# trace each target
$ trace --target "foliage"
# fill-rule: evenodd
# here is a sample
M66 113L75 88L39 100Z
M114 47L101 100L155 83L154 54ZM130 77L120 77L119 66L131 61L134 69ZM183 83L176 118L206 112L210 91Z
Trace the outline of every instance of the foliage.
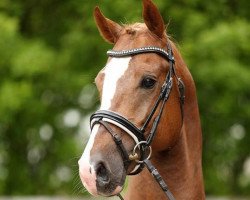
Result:
M98 105L98 98L92 83L95 75L104 64L106 58L105 51L111 47L101 39L92 19L92 11L95 5L99 5L107 16L119 22L131 22L140 21L141 4L136 0L116 1L112 0L100 1L77 1L39 0L35 1L27 0L1 0L0 5L0 183L0 193L6 195L43 194L73 194L78 192L77 173L77 160L83 149L86 139L87 130L85 121L88 115ZM176 2L155 0L167 22L169 22L168 31L179 43L180 49L192 73L197 86L203 130L204 146L203 161L206 190L207 194L219 195L224 194L236 195L241 194L250 195L250 154L249 150L250 136L250 106L249 102L250 74L249 64L250 46L250 19L247 0L236 1L232 0L205 1L199 0L176 0Z

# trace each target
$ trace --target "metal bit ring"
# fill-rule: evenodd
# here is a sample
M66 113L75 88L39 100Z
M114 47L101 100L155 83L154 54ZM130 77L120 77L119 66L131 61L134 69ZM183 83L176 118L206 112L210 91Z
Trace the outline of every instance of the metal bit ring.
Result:
M137 147L139 150L141 148L140 145L143 144L147 144L147 142L145 141L140 141L140 142L136 144L133 150L132 155L136 155L137 154L136 151ZM147 158L145 158L149 160L150 159L152 154L152 150L151 146L146 146L149 150L149 154ZM139 163L143 163L144 162L137 159L135 159L135 162Z

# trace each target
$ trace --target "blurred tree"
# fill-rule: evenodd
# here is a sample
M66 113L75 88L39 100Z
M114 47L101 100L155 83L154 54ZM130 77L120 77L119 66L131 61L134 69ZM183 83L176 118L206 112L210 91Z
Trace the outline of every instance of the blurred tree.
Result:
M116 21L124 23L140 22L141 4L134 0L120 1L108 0L104 2L95 0L91 1L27 0L0 0L0 194L9 195L34 194L71 194L78 193L80 187L77 170L77 160L84 147L87 132L85 122L88 115L98 105L98 98L92 83L96 73L102 68L106 59L105 51L111 47L102 40L95 26L92 16L92 11L95 5L99 5L106 15ZM204 174L207 194L243 194L250 195L250 154L249 149L250 137L248 133L250 129L249 79L250 75L249 61L250 49L250 25L249 2L245 0L238 1L234 0L205 1L199 0L177 0L173 3L169 1L155 0L167 22L169 22L168 33L180 42L181 51L194 77L197 86L204 137Z
M196 40L187 42L183 47L183 51L186 52L186 57L191 67L191 70L196 81L198 89L204 137L204 171L206 179L207 192L211 194L215 192L225 194L229 193L244 194L244 187L248 192L249 180L242 180L243 170L244 163L249 159L249 146L250 138L248 133L249 129L250 109L249 101L250 93L249 89L250 85L249 79L250 75L250 71L248 65L250 50L249 45L246 45L249 41L250 24L243 20L236 20L229 23L221 22L209 30L203 31ZM196 46L191 43L195 42Z

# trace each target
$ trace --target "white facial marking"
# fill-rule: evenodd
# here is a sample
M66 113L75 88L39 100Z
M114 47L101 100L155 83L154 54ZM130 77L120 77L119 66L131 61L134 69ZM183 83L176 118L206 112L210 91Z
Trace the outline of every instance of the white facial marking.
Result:
M84 187L86 187L91 194L95 195L97 194L97 190L95 182L96 178L96 174L94 172L94 166L91 165L90 160L90 152L93 146L94 142L96 136L100 125L98 124L96 124L93 128L92 133L90 136L89 140L83 154L78 162L79 164L79 169L80 177L83 183ZM92 173L89 172L92 171Z
M102 94L101 107L100 109L109 109L111 105L111 102L115 94L116 90L117 81L122 77L128 68L131 57L128 57L124 58L112 58L109 62L104 69L105 76L103 86ZM99 124L96 124L93 128L88 142L83 154L80 159L79 161L79 165L80 171L79 169L81 179L85 187L87 188L89 192L93 194L97 194L97 190L95 180L96 182L96 176L94 171L94 166L91 165L90 160L90 153L93 147L96 135L100 126ZM116 187L116 191L121 190L121 187Z
M90 152L93 146L96 135L98 131L100 125L98 124L97 124L93 127L92 132L89 139L84 151L84 152L80 160L82 161L80 162L89 163L87 164L91 165L90 162Z
M123 58L112 58L110 61L106 66L104 70L105 76L103 86L102 94L101 107L100 109L103 110L107 110L110 108L111 104L111 102L115 94L117 82L124 74L128 68L131 57L127 57Z

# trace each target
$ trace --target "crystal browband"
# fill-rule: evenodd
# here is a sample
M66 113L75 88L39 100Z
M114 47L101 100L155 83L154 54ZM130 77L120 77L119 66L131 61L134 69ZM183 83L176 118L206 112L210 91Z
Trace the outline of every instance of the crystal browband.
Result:
M158 47L149 46L147 47L137 48L129 50L123 50L119 51L113 50L109 50L107 51L107 55L111 57L123 57L135 55L145 53L156 53L166 58L170 61L174 62L174 57L169 55L169 53L163 49Z

